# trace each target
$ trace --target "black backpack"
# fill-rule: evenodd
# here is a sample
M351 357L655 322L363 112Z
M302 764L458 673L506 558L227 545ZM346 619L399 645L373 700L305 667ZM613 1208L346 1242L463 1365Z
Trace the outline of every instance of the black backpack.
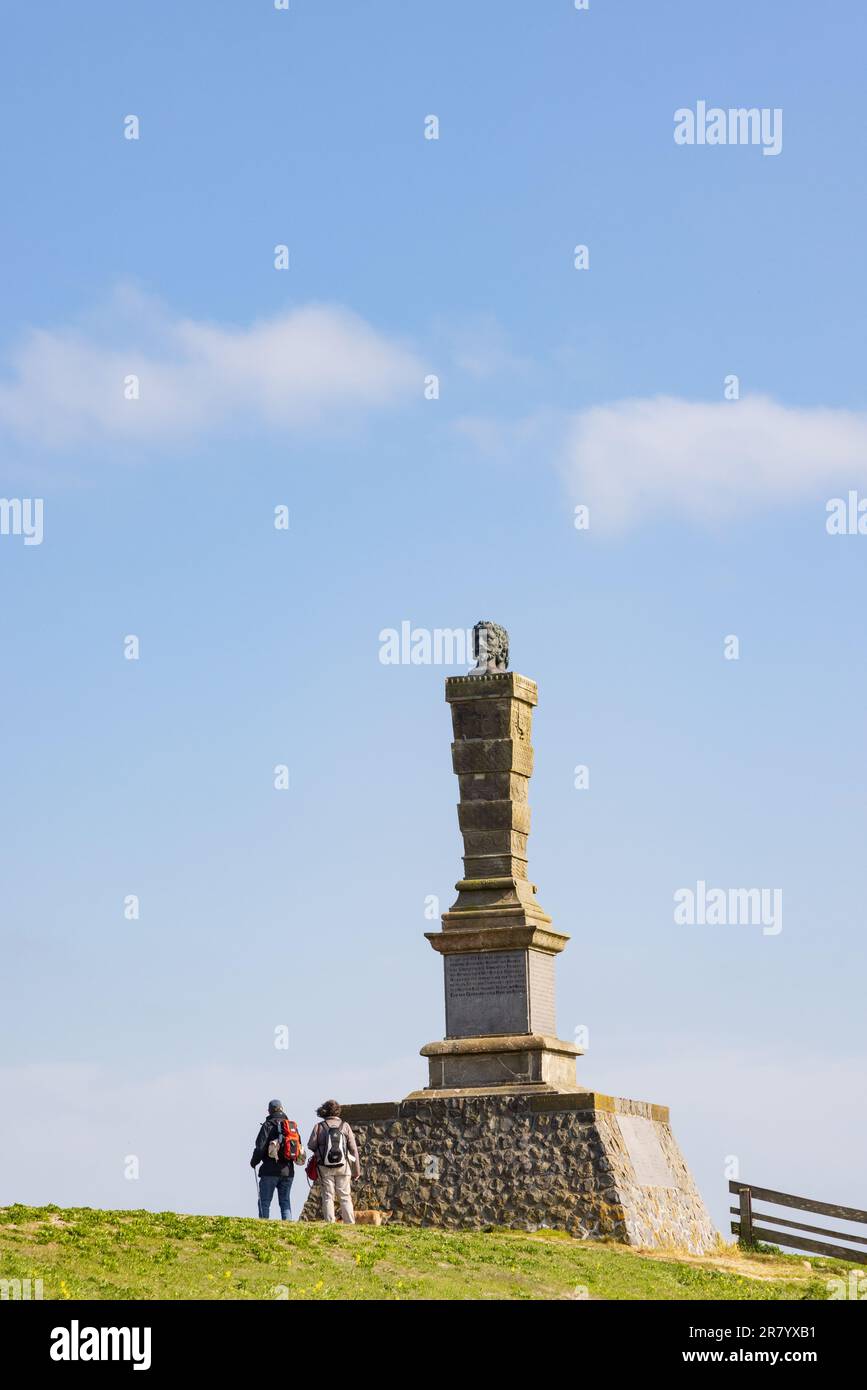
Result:
M342 1121L336 1126L330 1126L323 1120L326 1130L324 1150L321 1165L325 1168L343 1167L348 1161L348 1148L344 1125Z

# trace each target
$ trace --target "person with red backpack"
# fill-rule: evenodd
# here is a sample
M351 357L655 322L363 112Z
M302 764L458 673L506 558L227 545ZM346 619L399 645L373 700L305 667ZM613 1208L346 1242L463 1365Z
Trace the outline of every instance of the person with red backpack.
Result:
M341 1118L340 1105L333 1099L324 1102L316 1112L320 1120L311 1133L308 1145L313 1155L311 1163L320 1183L323 1219L329 1222L335 1221L335 1195L339 1202L342 1222L350 1224L356 1223L351 1193L351 1183L353 1176L357 1182L360 1175L359 1158L355 1137L349 1124ZM308 1165L308 1177L312 1175Z
M295 1165L304 1164L305 1155L297 1125L287 1117L280 1100L269 1101L268 1113L259 1130L250 1164L255 1169L259 1164L258 1183L258 1216L268 1220L274 1192L277 1193L281 1219L291 1219L290 1197Z

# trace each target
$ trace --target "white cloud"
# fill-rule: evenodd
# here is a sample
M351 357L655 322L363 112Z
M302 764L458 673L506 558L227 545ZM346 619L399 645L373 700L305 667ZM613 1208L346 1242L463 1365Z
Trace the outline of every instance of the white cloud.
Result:
M345 308L316 304L296 308L241 328L175 317L135 291L120 290L107 309L79 328L31 329L8 355L8 369L0 374L0 427L30 445L57 447L101 441L155 441L201 435L235 422L285 431L337 420L408 397L413 388L421 391L423 370L406 345L381 333ZM140 399L127 400L124 394L124 380L133 374L140 379Z
M840 409L789 407L756 395L736 401L697 403L670 397L624 400L584 410L569 419L562 460L575 501L590 503L594 527L619 529L658 513L678 514L705 521L720 520L744 509L794 501L810 495L823 496L867 481L867 415Z

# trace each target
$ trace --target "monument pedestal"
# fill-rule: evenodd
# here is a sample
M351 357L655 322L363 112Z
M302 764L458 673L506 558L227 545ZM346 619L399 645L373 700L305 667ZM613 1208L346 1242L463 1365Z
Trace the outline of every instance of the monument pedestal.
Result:
M572 1093L535 1091L527 1093L418 1092L399 1103L344 1106L342 1113L353 1127L359 1146L363 1176L352 1188L356 1208L385 1211L393 1222L455 1230L495 1226L531 1231L544 1227L564 1230L581 1239L608 1239L647 1248L673 1246L699 1254L715 1248L717 1236L671 1131L667 1108L575 1089ZM301 1218L314 1221L319 1215L318 1188L311 1190Z

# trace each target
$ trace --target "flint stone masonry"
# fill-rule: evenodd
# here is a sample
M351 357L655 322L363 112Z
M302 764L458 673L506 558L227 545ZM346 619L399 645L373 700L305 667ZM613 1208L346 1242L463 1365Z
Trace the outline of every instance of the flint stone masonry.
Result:
M357 1207L390 1212L393 1222L450 1229L479 1229L492 1225L530 1231L546 1226L588 1239L610 1239L641 1247L677 1246L700 1254L714 1247L716 1234L670 1129L667 1108L590 1093L434 1097L394 1103L343 1107L358 1141L362 1175L353 1192ZM300 1219L317 1219L318 1205L315 1190L308 1197ZM637 1132L643 1156L639 1173L632 1150ZM644 1165L651 1148L656 1157Z

